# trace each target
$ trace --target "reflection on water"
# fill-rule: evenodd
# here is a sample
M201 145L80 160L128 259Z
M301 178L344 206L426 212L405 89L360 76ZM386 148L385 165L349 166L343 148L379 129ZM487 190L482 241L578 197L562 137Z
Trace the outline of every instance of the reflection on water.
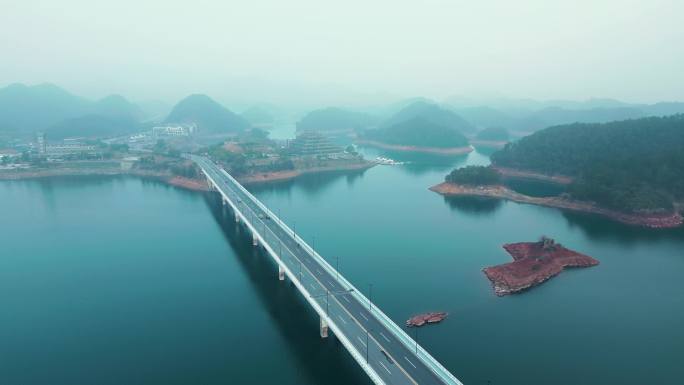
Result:
M362 154L368 159L373 159L377 157L389 158L406 164L400 166L407 174L419 176L433 172L443 173L445 175L455 168L467 165L485 165L489 164L489 158L476 150L468 154L454 155L449 156L441 155L412 152L387 150L366 146L359 147Z
M480 197L458 196L449 197L445 195L444 199L445 203L453 210L472 215L491 215L503 205L503 201L499 199Z
M304 174L292 179L265 183L247 184L249 190L253 192L266 192L268 191L283 195L288 195L294 187L301 190L311 197L322 193L338 180L344 178L349 186L353 186L364 174L368 170L364 169L362 170L347 170L333 171L318 173L310 173Z
M590 239L600 241L605 241L616 242L624 245L645 242L655 242L666 240L673 240L684 241L684 227L669 229L652 229L643 227L624 224L615 221L601 216L585 213L563 210L562 215L567 221L570 227L575 227L579 229Z
M294 385L313 384L345 385L350 384L371 384L370 380L333 335L327 339L321 339L318 335L318 315L304 299L290 280L281 281L277 280L277 269L272 260L263 249L252 247L249 231L240 224L236 224L229 209L222 205L217 194L205 194L205 200L217 224L221 227L223 235L234 251L240 264L260 302L256 305L266 309L279 333L288 343L284 346L292 358L296 359L297 375L285 382L281 382L282 378L274 383L287 383Z

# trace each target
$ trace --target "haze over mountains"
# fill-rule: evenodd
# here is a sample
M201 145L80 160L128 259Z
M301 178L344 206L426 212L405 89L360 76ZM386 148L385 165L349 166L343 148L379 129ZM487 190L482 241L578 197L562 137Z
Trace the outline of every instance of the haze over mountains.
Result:
M574 123L600 123L619 120L684 113L684 102L665 102L653 104L632 104L610 99L592 99L584 101L538 101L526 99L472 99L453 97L439 103L422 97L408 98L390 103L362 108L347 108L343 106L330 106L303 112L263 103L248 108L239 115L209 97L201 94L190 95L171 108L162 102L133 103L120 95L111 95L95 101L80 97L52 84L33 85L13 84L0 89L0 133L31 135L39 131L45 131L55 137L78 136L109 136L126 134L140 130L145 124L158 123L181 124L194 122L202 132L209 134L239 132L252 127L270 127L276 122L283 123L298 121L297 129L317 129L327 131L385 128L410 120L417 122L423 120L458 131L462 134L471 136L485 128L496 127L505 129L514 137L519 137L549 126Z

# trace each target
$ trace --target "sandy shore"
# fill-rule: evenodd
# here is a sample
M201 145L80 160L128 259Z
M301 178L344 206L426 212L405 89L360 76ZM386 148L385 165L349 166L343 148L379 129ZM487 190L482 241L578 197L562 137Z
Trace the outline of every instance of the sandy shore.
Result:
M473 151L472 146L446 148L432 147L427 147L411 146L388 144L380 142L367 140L356 140L357 144L367 145L384 149L399 151L425 153L441 155L460 155L467 154Z
M501 185L487 186L470 186L458 185L445 182L431 187L430 190L446 196L476 196L510 200L516 202L563 209L601 215L626 224L642 226L653 228L669 228L681 226L683 219L679 212L663 214L645 214L625 213L601 207L590 202L578 201L560 197L533 197L521 194Z

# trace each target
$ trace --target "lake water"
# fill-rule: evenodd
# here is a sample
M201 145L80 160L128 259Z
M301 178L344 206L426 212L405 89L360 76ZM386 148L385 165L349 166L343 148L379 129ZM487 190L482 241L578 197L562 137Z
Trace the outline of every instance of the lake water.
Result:
M249 188L331 261L362 291L373 283L372 299L399 324L418 311L441 310L451 313L445 322L418 330L418 341L466 384L544 385L549 384L676 384L684 377L684 291L681 278L684 268L684 231L632 228L595 217L516 203L474 199L446 199L427 190L456 165L488 163L488 157L476 152L453 159L387 154L365 149L367 156L387 155L410 163L400 166L378 166L362 173L307 175L291 182ZM215 198L133 178L64 178L0 183L0 384L369 384L369 380L335 338L319 339L318 319L291 284L277 281L277 270L269 258L252 248L246 230L237 227ZM481 268L512 260L501 247L503 243L534 240L543 234L601 261L600 266L569 271L521 295L496 298Z

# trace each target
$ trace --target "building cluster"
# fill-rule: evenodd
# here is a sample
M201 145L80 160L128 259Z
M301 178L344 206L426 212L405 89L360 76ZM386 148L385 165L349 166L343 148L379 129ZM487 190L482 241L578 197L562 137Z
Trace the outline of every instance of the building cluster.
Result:
M291 154L299 156L307 157L328 158L333 159L343 157L346 155L342 148L331 143L328 137L316 131L310 130L306 130L298 133L295 139L289 143L289 147Z
M36 138L35 149L39 155L49 157L59 157L84 154L93 155L97 152L96 146L83 143L80 139L65 139L61 141L53 143L48 143L44 133L39 133Z
M196 132L197 128L196 124L185 124L183 125L174 125L156 126L152 128L152 133L154 137L158 137L181 136L187 137L192 135Z

